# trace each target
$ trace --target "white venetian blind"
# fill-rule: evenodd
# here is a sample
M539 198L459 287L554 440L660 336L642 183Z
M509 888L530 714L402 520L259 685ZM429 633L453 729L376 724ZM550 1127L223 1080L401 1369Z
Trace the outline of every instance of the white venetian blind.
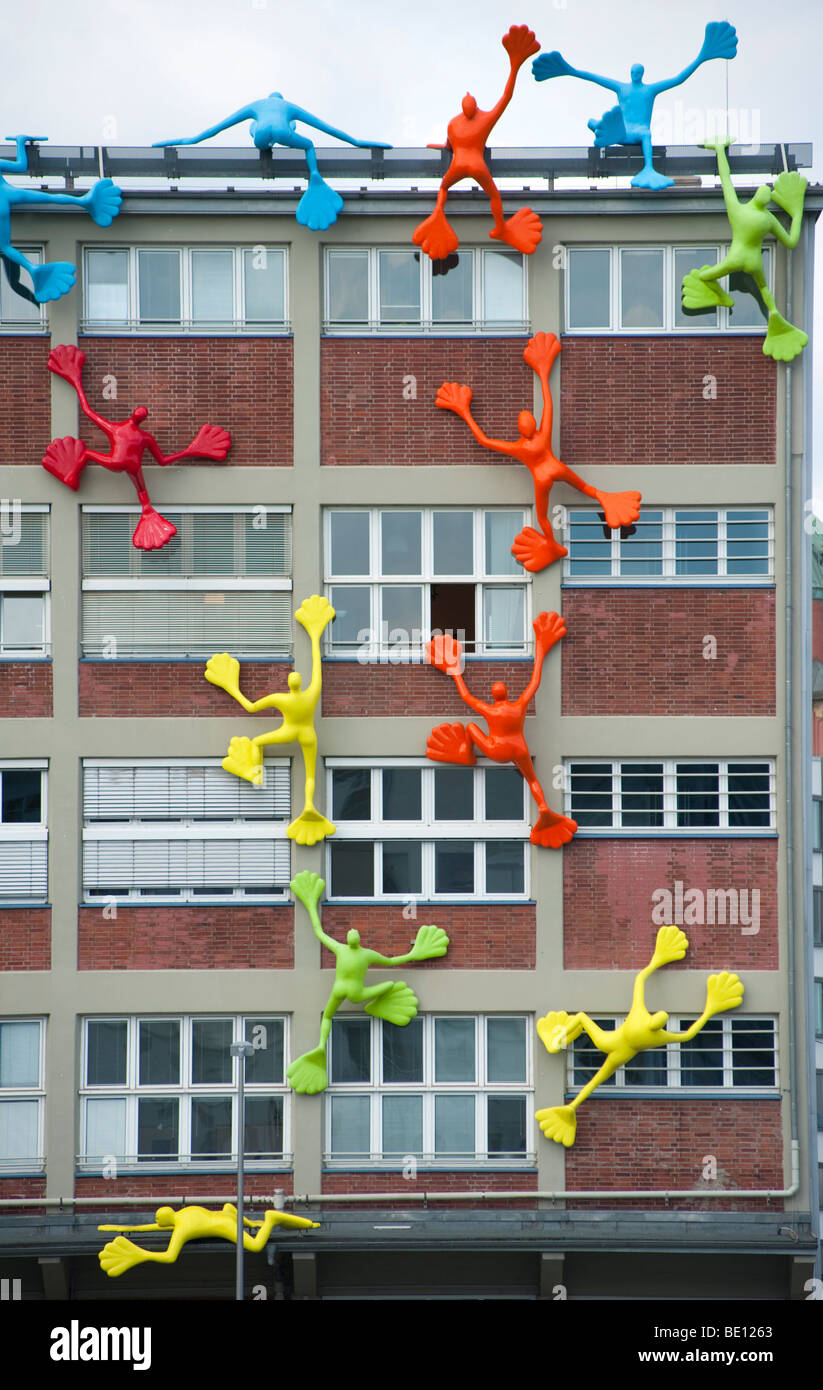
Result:
M22 509L11 499L4 499L0 507L0 578L13 578L18 576L48 578L48 528L49 516L47 511L30 511Z
M123 838L115 840L85 840L83 874L85 890L113 892L145 888L175 892L188 887L227 892L239 887L286 887L290 876L290 848L288 839L182 839L176 840Z
M282 761L266 763L265 785L257 788L225 771L221 766L157 765L110 766L89 764L84 765L83 813L87 821L103 822L140 820L165 821L188 819L211 821L242 819L280 819L288 817L290 804L289 763Z
M48 888L48 855L47 832L43 829L36 838L28 839L21 838L3 839L0 843L0 899L6 900L23 899L46 899Z

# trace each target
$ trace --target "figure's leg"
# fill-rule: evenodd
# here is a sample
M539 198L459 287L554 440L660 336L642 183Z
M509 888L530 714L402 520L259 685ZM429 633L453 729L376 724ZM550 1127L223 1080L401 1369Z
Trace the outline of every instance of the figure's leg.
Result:
M715 265L708 265L689 272L684 277L682 287L682 304L684 309L699 309L723 305L733 307L734 299L715 282L739 268L737 262L728 255Z
M159 549L177 534L177 528L155 510L151 502L141 467L132 477L142 509L142 515L133 535L133 545L143 550ZM94 453L90 452L89 457L93 459Z
M323 1013L318 1043L315 1048L295 1059L287 1069L287 1075L291 1086L296 1092L306 1094L315 1094L325 1089L328 1083L326 1049L327 1043L331 1030L333 1018L346 995L334 988Z
M430 760L468 766L476 765L476 757L473 746L467 734L466 728L461 723L443 724L435 727L427 739L426 754Z
M324 230L334 224L344 205L342 197L326 183L319 172L314 144L310 139L295 132L281 133L278 143L288 147L303 150L309 171L309 184L297 207L296 218L299 223L313 230Z
M584 1011L571 1016L562 1011L548 1013L544 1018L538 1019L536 1029L548 1052L556 1053L570 1045L585 1031L597 1048L604 1053L608 1051L611 1035L603 1031Z
M652 161L653 149L650 131L646 131L641 136L640 142L644 158L644 165L642 170L632 178L630 186L649 189L661 189L669 187L674 183L673 179L659 173L654 169Z
M638 520L640 503L642 499L641 493L635 491L609 492L599 490L587 484L572 470L564 464L560 464L557 480L566 483L585 495L596 499L603 508L606 519L606 525L612 529L617 529L631 525Z
M303 754L305 773L305 802L303 812L287 827L287 834L299 844L312 845L334 833L336 828L314 805L315 777L317 754L317 737L313 727L297 729L297 735Z
M577 829L577 823L570 818L552 811L547 805L541 784L537 778L528 750L524 748L524 752L512 760L528 784L532 795L538 807L539 814L530 834L531 842L547 847L557 848L571 840Z
M794 326L779 313L773 296L767 285L764 273L760 269L753 276L769 313L767 332L763 345L763 353L777 360L789 361L799 354L808 342L808 335L800 329Z
M72 289L76 279L75 265L68 262L56 262L36 265L10 243L10 218L4 217L0 226L0 249L6 258L26 269L32 280L34 298L39 303L59 299ZM56 199L60 201L60 195L48 195L27 189L25 202L52 202ZM63 200L76 204L78 199L64 196Z
M414 229L412 240L433 260L444 259L458 248L459 239L445 216L444 209L449 188L463 176L450 168L443 177L437 196L435 207L431 214Z
M612 1053L606 1059L596 1074L568 1105L549 1108L536 1112L536 1117L544 1136L569 1148L574 1142L576 1131L576 1110L592 1091L610 1076L622 1062L624 1053Z
M568 555L568 549L556 541L548 512L550 495L554 479L546 486L535 483L535 505L541 532L536 531L533 527L525 527L516 537L511 548L511 552L519 563L526 569L532 572L538 572L558 559Z
M538 216L528 207L521 208L508 220L504 219L501 196L490 174L487 169L474 175L477 181L489 197L494 224L489 236L493 239L500 240L524 254L531 254L542 239L542 224Z
M365 1006L365 1012L372 1016L378 1017L398 1026L404 1026L416 1016L418 1008L418 998L404 981L390 981L383 984L367 987L362 992L362 997L370 1000Z

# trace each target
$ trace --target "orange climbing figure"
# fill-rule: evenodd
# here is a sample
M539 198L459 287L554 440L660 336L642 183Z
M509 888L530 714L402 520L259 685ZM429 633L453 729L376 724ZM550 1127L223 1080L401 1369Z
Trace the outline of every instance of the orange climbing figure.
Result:
M489 196L494 225L489 237L502 241L522 253L531 255L542 238L542 225L537 215L529 208L522 208L508 220L504 218L501 198L485 160L485 149L490 134L512 97L519 68L541 48L533 33L526 25L512 26L501 41L510 58L510 73L500 100L489 112L479 109L475 98L467 93L462 102L462 112L448 124L446 145L429 147L450 149L452 156L451 163L442 181L434 212L414 230L413 239L433 261L443 259L456 250L459 244L459 238L445 216L444 208L449 188L464 178L474 179Z
M528 468L534 478L536 510L542 534L531 527L524 528L515 539L511 549L516 559L529 571L538 572L569 552L556 540L549 516L549 501L552 488L556 482L562 482L597 500L603 509L607 526L614 530L630 525L638 519L642 495L637 491L605 492L588 485L574 472L553 455L551 444L553 410L549 381L551 367L562 346L554 334L540 332L530 339L523 353L524 360L539 377L543 398L543 412L539 428L531 411L521 411L518 416L519 439L512 443L488 438L471 415L472 388L468 386L449 382L443 383L436 397L436 406L452 411L465 421L478 443L487 448L514 458Z
M537 643L532 676L526 688L516 700L509 700L506 684L499 680L492 685L493 704L488 704L472 696L462 677L463 658L461 645L448 634L434 638L426 647L427 661L452 678L464 703L487 721L489 733L485 734L476 724L445 724L437 726L428 737L426 753L431 760L470 766L477 762L476 750L496 763L512 762L526 781L538 808L539 816L530 833L531 842L555 849L571 840L577 829L576 821L549 810L540 782L537 778L524 735L524 723L529 702L539 687L543 662L548 652L566 633L565 623L557 613L539 613L533 624Z

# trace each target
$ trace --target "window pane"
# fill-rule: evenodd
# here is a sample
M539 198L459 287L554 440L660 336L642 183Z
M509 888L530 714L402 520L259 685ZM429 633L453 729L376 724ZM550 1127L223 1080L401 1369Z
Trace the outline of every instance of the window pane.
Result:
M568 254L569 296L569 328L610 328L610 253L608 249L572 249Z
M666 1051L664 1047L650 1050L635 1057L631 1062L626 1064L624 1074L626 1086L665 1086L667 1082L667 1068Z
M663 764L639 764L623 763L620 770L622 826L662 827L664 822Z
M383 844L383 892L395 894L418 894L422 892L422 847L419 842L401 841L388 841Z
M705 266L717 264L717 247L698 247L685 249L676 249L674 253L674 324L678 327L692 327L696 329L718 327L718 313L716 308L707 308L695 310L684 310L682 304L682 285L684 276L692 270L698 270Z
M486 511L485 516L485 573L489 575L514 575L522 573L511 552L511 548L514 538L523 527L523 511Z
M524 1082L526 1078L526 1020L521 1018L488 1018L487 1023L487 1080L492 1083L511 1082Z
M474 885L474 844L470 842L435 842L435 893L440 894L473 894L475 890Z
M420 323L420 253L407 251L379 252L380 296L380 320L386 322Z
M435 1018L435 1082L474 1082L476 1078L475 1065L475 1021L471 1018Z
M381 514L382 575L421 575L421 512L400 512L386 511Z
M446 511L433 513L434 573L440 575L471 575L474 569L473 560L473 517L471 512Z
M383 1083L389 1084L422 1082L423 1078L423 1019L418 1015L402 1028L384 1024L382 1036L383 1056Z
M524 871L524 847L522 843L507 841L487 841L485 845L486 861L486 894L502 894L523 893L525 884Z
M338 897L374 897L374 848L371 842L360 843L356 842L348 843L342 842L331 844L331 861L332 895Z
M331 1036L331 1083L371 1082L371 1019L362 1017L338 1018L333 1021Z
M140 250L138 254L139 316L142 322L180 322L180 253L175 250Z
M623 327L630 328L663 327L663 280L664 254L662 250L621 250L621 319Z
M21 1021L0 1024L0 1087L35 1087L39 1085L40 1044L40 1023L33 1021Z
M729 826L769 827L770 823L770 779L768 766L763 764L729 763L728 768Z
M271 1156L283 1156L283 1098L246 1096L245 1103L245 1143L244 1147L246 1158L250 1160L261 1159Z
M111 1020L90 1020L87 1025L87 1057L86 1080L88 1085L125 1085L127 1080L127 1046L128 1024L126 1019Z
M526 1152L526 1096L505 1096L489 1096L487 1102L488 1138L488 1154L521 1154Z
M89 1157L126 1156L126 1127L127 1103L124 1098L88 1099L86 1106L86 1133L85 1154Z
M381 641L393 644L410 645L420 645L423 637L423 623L422 612L423 594L421 586L395 585L381 588Z
M0 817L3 823L40 823L42 819L41 802L42 772L38 770L24 769L17 770L5 769L0 774L1 800L0 805Z
M178 1084L180 1080L180 1020L139 1020L139 1085L149 1085Z
M485 641L487 646L509 647L522 645L524 640L525 614L525 592L523 588L500 587L486 588L484 592L485 618Z
M138 1100L138 1154L140 1158L149 1158L160 1159L168 1157L177 1157L179 1145L179 1103L177 1099L143 1099Z
M523 260L518 252L499 250L486 250L484 254L484 317L487 322L509 322L520 323L523 319Z
M681 1085L686 1086L721 1086L723 1080L722 1035L722 1019L714 1018L708 1020L699 1034L692 1041L680 1044L681 1074ZM681 1019L680 1031L686 1031L696 1019Z
M677 826L716 826L720 824L719 809L719 772L716 764L678 764L676 768L677 788Z
M417 768L409 769L389 768L382 771L383 820L419 820L421 816L421 770Z
M773 1086L775 1082L774 1023L770 1020L731 1019L733 1078L735 1086Z
M214 1099L193 1098L191 1104L191 1155L195 1156L228 1158L232 1152L232 1097Z
M422 1095L383 1096L382 1103L383 1133L382 1145L384 1154L421 1154L423 1147L422 1112Z
M283 251L258 248L243 252L244 263L245 317L247 324L258 322L281 323L285 321L284 282L284 269L285 257Z
M600 577L610 577L612 569L612 532L604 526L600 514L590 511L571 511L569 515L569 576L582 575Z
M736 329L749 327L762 329L768 317L768 312L753 277L743 272L736 272L729 276L728 289L735 301L734 306L729 311L729 326ZM767 283L770 281L771 248L763 247L763 265Z
M233 253L229 250L191 250L192 292L192 318L194 322L232 322L234 317L233 298Z
M335 1157L370 1154L370 1101L368 1096L331 1096L331 1151Z
M126 323L129 317L128 300L128 250L95 250L87 252L85 265L86 273L86 291L87 313L90 320Z
M233 1022L227 1019L192 1020L192 1053L191 1074L192 1084L229 1084L232 1080L232 1059L229 1049L233 1040Z
M474 770L470 768L437 768L434 772L435 800L435 820L474 820Z
M340 511L331 513L330 521L331 543L331 573L336 576L351 575L368 575L370 571L370 535L369 514L365 512L352 512Z
M587 1035L583 1034L573 1043L573 1086L580 1087L586 1085L596 1074L603 1062L603 1055ZM596 1026L610 1033L614 1031L616 1024L614 1020L599 1017L592 1020ZM614 1086L617 1077L613 1074L600 1084Z
M33 283L29 271L6 260L0 275L0 321L7 325L15 323L40 325L42 318L42 305L25 298L13 288L10 277L19 274L18 285L33 294ZM34 265L42 264L42 253L40 248L18 247Z
M368 251L329 251L327 259L329 320L333 322L350 323L366 323L369 317L368 290Z
M39 1104L37 1100L0 1101L0 1162L27 1159L36 1159L40 1157L38 1150L38 1114Z
M522 776L513 768L487 768L483 773L485 789L485 820L507 820L520 821L524 819L524 784Z
M355 768L347 769L333 769L332 776L332 815L335 820L358 820L367 821L371 819L371 773L369 769Z
M727 512L726 572L730 575L766 575L770 574L769 549L769 517L766 511L731 511Z
M434 323L469 323L472 319L472 292L473 252L461 250L456 265L450 265L447 273L439 273L437 260L432 263L432 318Z
M244 1038L254 1046L254 1053L246 1059L245 1079L247 1085L262 1084L282 1084L284 1077L284 1022L280 1020L262 1017L263 1018L246 1018L244 1026Z
M435 1153L439 1155L454 1154L470 1154L475 1152L475 1098L471 1095L436 1095L435 1100Z
M634 527L635 534L629 537L620 536L619 543L620 571L621 575L652 576L663 574L662 512L644 512Z
M330 632L332 643L336 646L350 645L357 646L372 639L371 622L371 600L370 591L368 587L331 586L331 603L335 610L336 616Z
M0 637L4 651L27 650L42 647L44 640L44 598L40 595L32 596L5 594L2 599L2 630Z
M581 827L609 827L613 825L612 768L610 763L598 764L572 764L570 768L571 800L571 815Z
M676 574L681 575L715 575L719 572L718 549L718 514L714 511L675 512L675 542Z

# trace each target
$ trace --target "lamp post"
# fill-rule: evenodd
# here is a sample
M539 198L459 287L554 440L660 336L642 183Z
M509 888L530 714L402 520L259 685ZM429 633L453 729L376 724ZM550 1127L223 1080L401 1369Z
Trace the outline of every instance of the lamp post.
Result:
M244 1226L243 1222L244 1206L245 1108L245 1099L244 1088L246 1059L254 1053L253 1045L246 1040L230 1044L230 1055L238 1059L238 1122L237 1127L238 1141L237 1164L237 1233L236 1274L236 1301L244 1301Z

